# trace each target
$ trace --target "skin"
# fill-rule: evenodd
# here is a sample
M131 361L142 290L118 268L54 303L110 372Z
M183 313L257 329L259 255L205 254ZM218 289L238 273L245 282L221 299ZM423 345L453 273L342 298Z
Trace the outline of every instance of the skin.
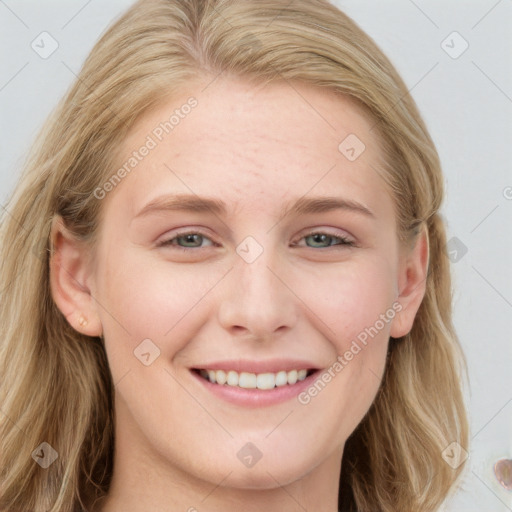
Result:
M102 202L103 216L94 261L88 249L77 245L57 218L51 230L56 251L51 263L52 294L58 306L75 330L93 336L103 335L115 387L116 447L112 485L109 494L94 510L131 512L180 510L187 511L336 511L341 459L345 441L367 412L380 386L390 336L399 337L409 332L425 291L428 245L423 232L412 249L399 246L393 200L377 171L381 154L371 120L348 99L314 86L275 82L264 87L235 77L222 77L212 82L193 85L139 119L119 152L120 165L142 144L155 127L194 95L198 104ZM307 405L294 399L258 409L231 404L213 396L188 370L211 361L240 358L258 360L293 357L309 360L318 368L329 368L339 355L343 355L362 331L373 324L395 304L401 309ZM158 195L184 193L219 198L226 203L227 213L160 211L136 218L138 212ZM303 196L334 196L357 201L372 211L373 217L344 209L303 215L281 215L281 209ZM367 149L352 163L337 148L347 134L356 134ZM160 356L146 367L134 355L135 348L147 337L160 348ZM264 249L256 260L248 264L235 249L249 235ZM239 461L236 453L250 440L263 455L250 469ZM186 254L174 246L156 245L175 236L179 233L201 229L205 239L175 239L173 243L192 248ZM312 229L335 238L307 237ZM340 235L355 245L340 245ZM81 314L89 321L85 327L79 324Z

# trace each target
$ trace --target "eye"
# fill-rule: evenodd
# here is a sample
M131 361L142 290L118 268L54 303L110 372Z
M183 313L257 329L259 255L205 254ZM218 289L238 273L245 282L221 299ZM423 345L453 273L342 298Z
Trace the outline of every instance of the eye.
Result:
M172 247L184 251L188 251L192 249L200 249L209 246L218 246L213 241L204 234L200 232L192 231L194 232L184 232L176 234L175 236L158 243L158 247ZM355 246L354 242L350 240L346 237L340 234L336 235L319 231L311 232L300 239L306 241L306 247L315 248L327 248L335 246ZM296 243L295 246L304 246L304 245ZM203 244L205 241L210 243Z
M301 239L308 241L309 240L313 245L306 245L307 247L316 248L326 248L338 245L355 246L354 242L350 240L346 237L340 234L336 235L319 231L315 232L312 232L308 234Z
M207 241L211 242L205 246L213 246L214 244L211 240L203 234L199 232L184 232L178 234L172 238L163 241L157 244L160 247L174 246L178 249L186 251L190 249L201 248L206 247L202 245L202 241Z

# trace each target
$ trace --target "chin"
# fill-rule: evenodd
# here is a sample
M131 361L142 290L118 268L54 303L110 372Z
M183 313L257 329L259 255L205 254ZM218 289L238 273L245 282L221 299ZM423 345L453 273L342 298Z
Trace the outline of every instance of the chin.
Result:
M306 465L298 467L291 461L286 461L286 465L282 464L268 465L263 465L261 460L257 465L251 468L241 468L239 467L231 468L231 473L226 480L226 484L231 487L240 489L268 490L287 485L300 479L306 474L314 468ZM226 476L226 472L221 478Z

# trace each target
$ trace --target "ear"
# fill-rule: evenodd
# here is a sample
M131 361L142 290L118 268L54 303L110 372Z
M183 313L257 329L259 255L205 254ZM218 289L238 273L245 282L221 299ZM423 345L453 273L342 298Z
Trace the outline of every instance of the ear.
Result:
M391 337L395 338L399 338L409 333L412 328L416 314L423 299L426 289L426 281L428 272L429 254L429 250L428 233L425 225L422 225L421 232L417 235L415 243L413 247L404 249L401 257L398 280L398 285L399 295L396 301L400 304L401 308L393 320L390 332Z
M95 337L102 335L102 327L99 315L97 313L96 303L87 284L89 279L88 256L86 249L68 230L60 216L56 216L53 220L50 235L51 244L50 269L50 283L52 296L57 306L69 323L76 331L89 336Z

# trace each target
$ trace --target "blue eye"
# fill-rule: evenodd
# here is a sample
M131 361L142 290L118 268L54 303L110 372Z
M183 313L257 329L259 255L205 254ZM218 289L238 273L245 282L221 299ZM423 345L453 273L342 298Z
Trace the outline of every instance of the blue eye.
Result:
M214 246L218 245L211 241L211 239L199 232L186 232L178 234L174 237L163 241L158 244L159 247L173 247L180 250L187 251L193 249L200 249L209 246ZM313 245L306 244L305 247L322 249L337 246L354 246L355 243L343 236L336 236L332 234L317 231L319 232L312 232L303 237L299 240L309 240ZM203 241L211 242L203 246ZM303 247L304 245L299 245Z
M209 238L200 233L192 232L188 232L179 234L171 239L165 240L158 244L160 246L175 246L179 249L187 250L197 248L202 248L201 242L205 240L209 240L211 242ZM185 245L180 245L178 241L184 241ZM214 245L212 243L208 245Z
M344 245L353 246L354 244L353 242L342 236L335 236L327 233L319 232L313 232L302 238L305 240L310 239L310 241L313 241L313 244L320 244L318 245L308 245L308 247L317 248L322 248L331 247L337 245ZM330 243L337 240L337 243Z

